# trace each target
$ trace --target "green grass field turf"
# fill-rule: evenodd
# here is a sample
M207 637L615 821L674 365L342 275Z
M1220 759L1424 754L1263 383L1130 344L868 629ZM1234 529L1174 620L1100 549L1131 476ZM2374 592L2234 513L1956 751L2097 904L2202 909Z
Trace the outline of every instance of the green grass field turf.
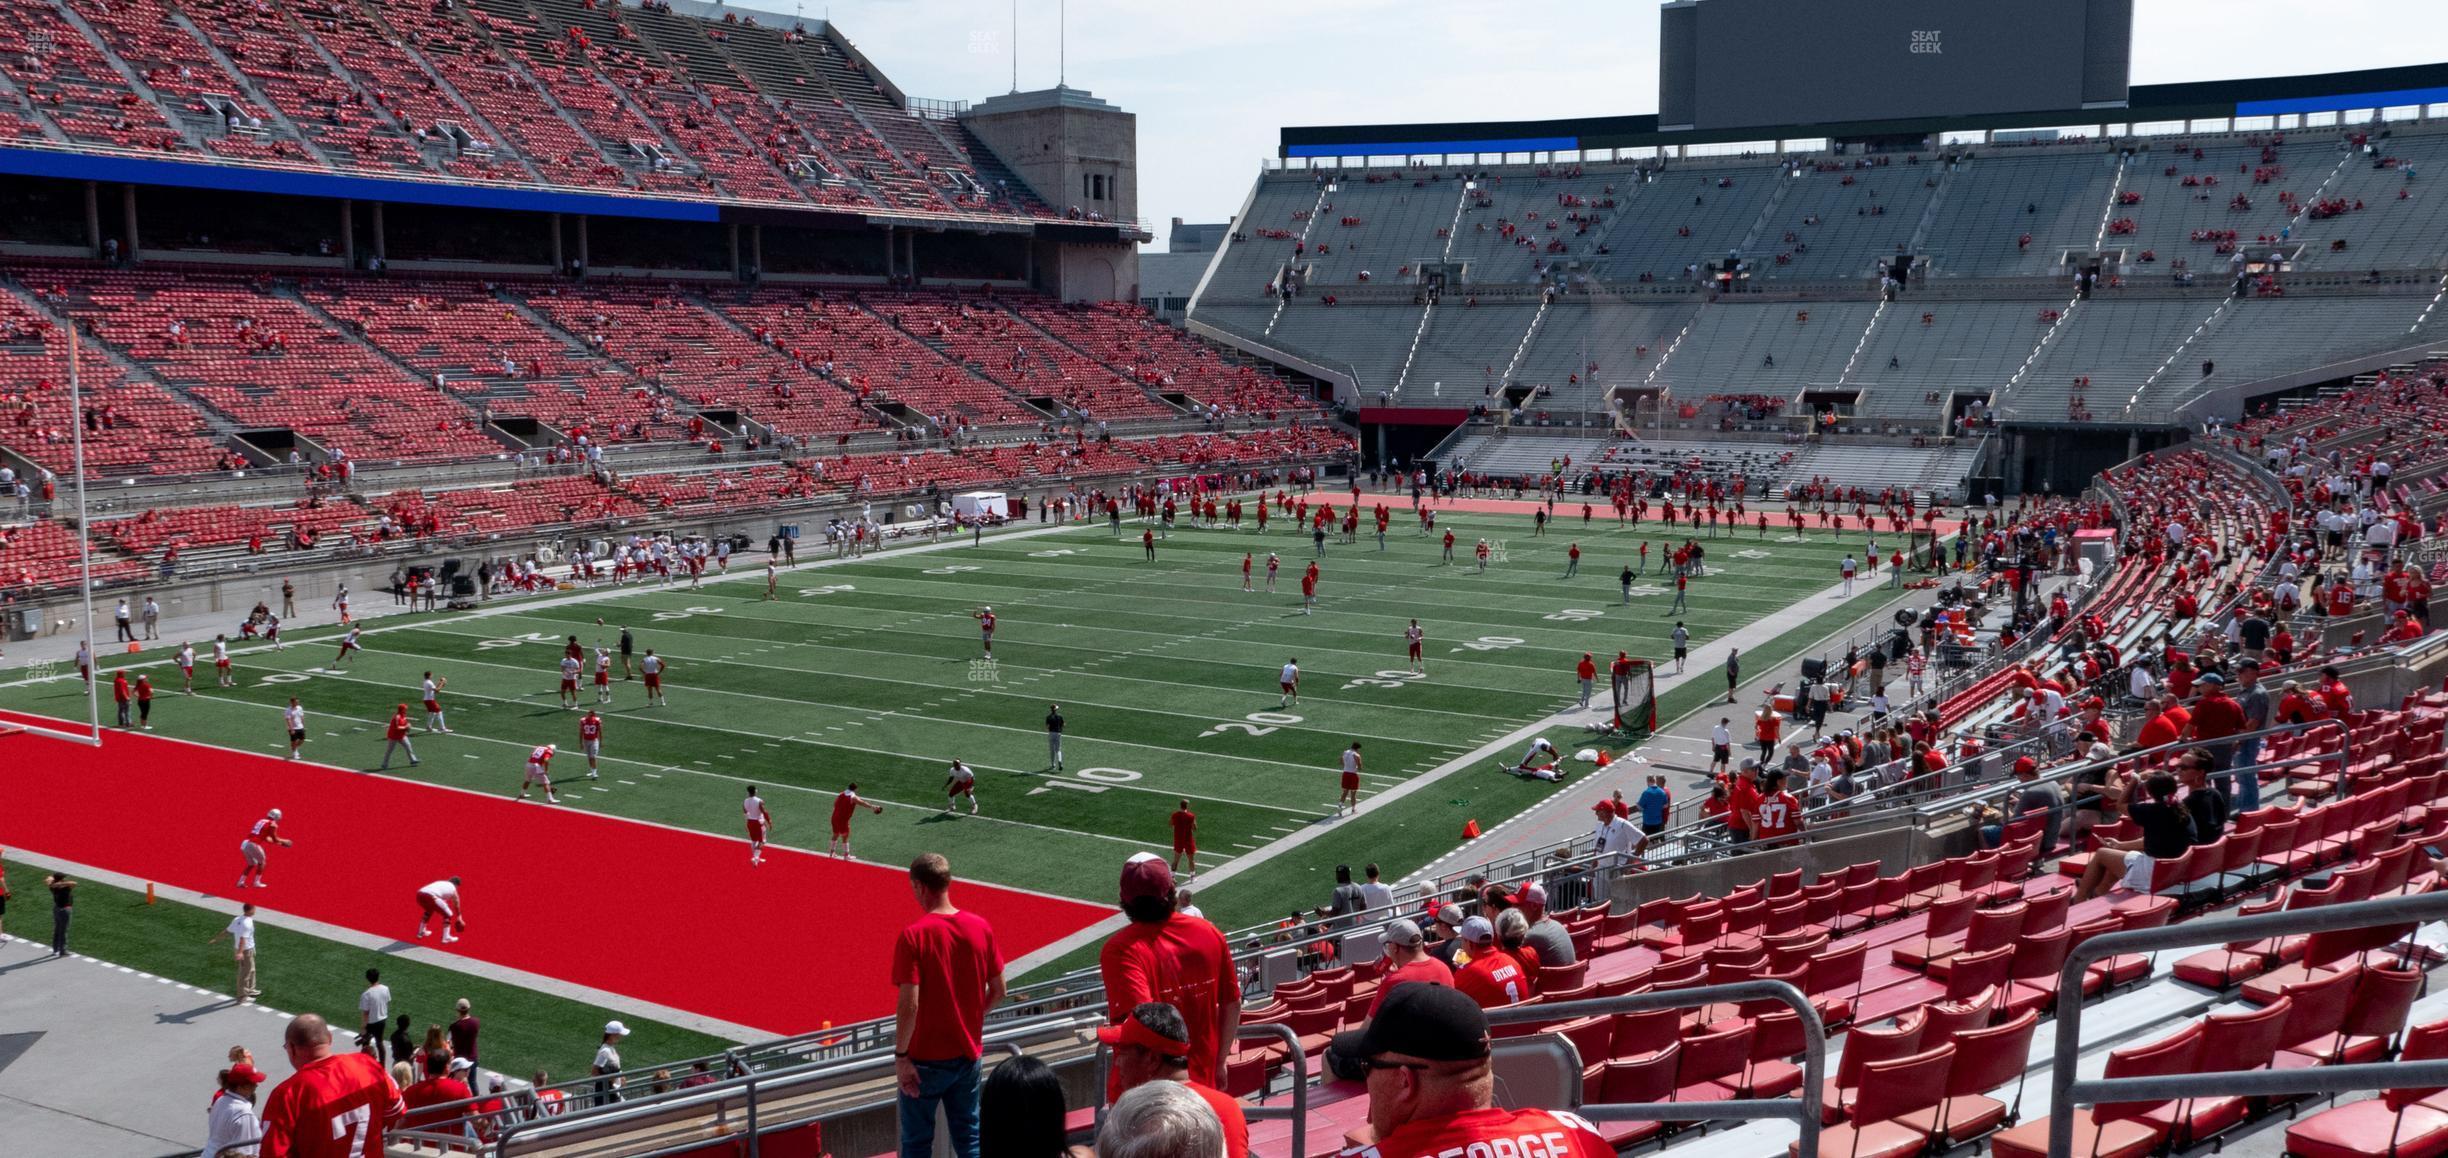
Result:
M239 688L176 696L176 671L156 666L155 726L164 734L269 755L286 750L277 708L297 694L311 713L310 759L370 770L382 756L381 721L402 701L421 726L416 687L425 670L446 678L451 736L416 735L421 767L394 764L390 775L513 794L531 745L562 743L554 770L564 804L737 836L740 786L757 783L776 816L776 842L821 850L831 795L852 780L887 813L855 819L858 857L898 865L922 850L946 851L962 876L1109 904L1119 861L1137 849L1165 850L1175 799L1187 796L1200 817L1201 868L1258 858L1198 900L1227 929L1321 901L1332 864L1376 860L1395 878L1452 849L1465 818L1490 826L1560 789L1474 769L1359 818L1331 822L1339 751L1359 739L1366 757L1365 799L1569 704L1581 652L1664 657L1675 618L1702 644L1826 588L1860 533L1812 532L1804 544L1748 532L1709 541L1711 574L1693 584L1688 612L1669 618L1665 528L1565 520L1535 539L1527 515L1440 515L1459 540L1454 565L1400 513L1381 553L1372 535L1328 546L1317 614L1300 615L1297 575L1312 555L1307 536L1178 528L1148 563L1129 519L1119 539L1102 524L785 572L779 600L765 601L761 557L700 590L634 585L603 598L476 617L449 614L376 622L361 654L335 673L328 626L282 651L241 654ZM583 784L574 713L555 702L561 640L612 644L622 623L669 661L669 707L646 708L640 683L614 681L601 782ZM1773 647L1750 651L1747 672L1762 673L1884 596L1867 582ZM83 712L75 679L0 688L0 706L73 718ZM956 756L978 770L982 817L943 813L944 766ZM1242 552L1282 554L1277 594L1239 591ZM1051 701L1069 718L1065 772L1049 769L1042 720ZM1645 538L1651 565L1631 606L1621 605L1615 575ZM1427 631L1427 677L1406 676L1400 631L1415 616ZM1295 856L1266 862L1269 843L1320 822L1339 827ZM1661 699L1661 719L1706 702L1719 682L1704 675ZM1305 674L1301 702L1279 708L1275 670L1296 655ZM987 604L999 617L994 668L982 668L974 611ZM1472 541L1503 540L1505 560L1481 574L1468 562ZM1578 578L1562 578L1568 543L1584 550ZM177 640L138 656L105 659L161 662Z
M379 968L395 995L394 1012L412 1014L413 1035L421 1042L427 1025L449 1023L455 1000L465 997L484 1025L479 1048L485 1066L523 1079L542 1067L558 1080L584 1074L603 1024L619 1014L592 1005L267 924L258 924L258 982L263 1006L291 1013L320 1013L353 1034L364 969ZM147 906L143 894L79 878L71 951L226 995L233 981L227 942L208 944L229 922L228 915L164 899ZM11 860L5 867L11 898L5 932L47 946L51 931L49 896L40 870ZM729 1044L716 1037L629 1017L633 1034L625 1048L641 1059L667 1060L716 1053ZM280 1058L258 1058L258 1064L280 1074Z

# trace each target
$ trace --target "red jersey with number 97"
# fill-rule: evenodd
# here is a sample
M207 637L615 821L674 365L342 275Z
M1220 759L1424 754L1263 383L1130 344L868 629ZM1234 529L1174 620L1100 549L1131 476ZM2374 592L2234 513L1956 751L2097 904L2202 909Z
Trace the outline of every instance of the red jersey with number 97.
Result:
M385 1131L405 1114L401 1093L379 1062L363 1052L335 1053L306 1065L270 1092L261 1117L266 1131L259 1152L265 1158L383 1158Z
M1375 1142L1342 1150L1340 1158L1482 1158L1498 1154L1511 1158L1612 1158L1615 1152L1591 1123L1567 1112L1490 1108L1406 1123Z

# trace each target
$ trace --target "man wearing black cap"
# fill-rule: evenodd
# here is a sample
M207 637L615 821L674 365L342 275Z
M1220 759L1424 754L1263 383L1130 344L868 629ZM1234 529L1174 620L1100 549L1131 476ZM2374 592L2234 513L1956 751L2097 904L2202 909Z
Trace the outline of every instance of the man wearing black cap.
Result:
M1222 933L1206 919L1178 913L1174 881L1167 861L1153 853L1135 853L1123 866L1119 888L1120 905L1130 922L1107 941L1100 954L1100 974L1107 994L1109 1023L1118 1025L1143 1003L1160 1002L1174 1006L1187 1025L1188 1071L1193 1080L1209 1086L1219 1086L1224 1059L1238 1030L1242 994L1238 975ZM1108 1098L1120 1096L1121 1086L1109 1082Z
M1366 1028L1338 1035L1328 1049L1337 1073L1362 1070L1369 1097L1369 1123L1347 1134L1347 1143L1367 1158L1426 1158L1439 1154L1511 1153L1559 1158L1612 1158L1614 1151L1590 1123L1563 1111L1494 1109L1488 1022L1478 1005L1453 988L1413 984L1396 989Z
M1123 1022L1098 1029L1098 1037L1112 1052L1110 1067L1112 1077L1124 1092L1152 1081L1172 1081L1184 1084L1215 1111L1223 1130L1227 1158L1247 1158L1249 1152L1248 1125L1238 1101L1211 1086L1191 1079L1188 1071L1189 1033L1178 1010L1162 1001L1139 1004Z

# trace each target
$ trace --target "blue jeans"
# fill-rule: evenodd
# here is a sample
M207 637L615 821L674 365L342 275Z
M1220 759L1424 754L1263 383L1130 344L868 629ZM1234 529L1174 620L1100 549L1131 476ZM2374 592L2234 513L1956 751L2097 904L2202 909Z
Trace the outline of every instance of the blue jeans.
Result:
M2233 776L2234 790L2230 795L2231 811L2240 813L2254 810L2260 807L2259 792L2259 772L2238 773ZM2229 766L2233 768L2246 768L2260 763L2262 738L2238 741Z
M920 1093L914 1097L904 1092L898 1095L900 1158L932 1158L936 1128L936 1107L940 1103L951 1132L951 1152L958 1158L978 1158L980 1146L979 1118L980 1062L976 1059L952 1059L939 1061L915 1061Z

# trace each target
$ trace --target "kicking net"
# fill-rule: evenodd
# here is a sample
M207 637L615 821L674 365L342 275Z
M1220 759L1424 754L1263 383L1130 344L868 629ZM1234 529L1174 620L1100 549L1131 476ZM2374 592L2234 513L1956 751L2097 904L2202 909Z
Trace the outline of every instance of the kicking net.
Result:
M1611 677L1613 708L1612 731L1639 739L1654 734L1657 726L1656 696L1652 663L1645 659L1634 658L1629 672Z

